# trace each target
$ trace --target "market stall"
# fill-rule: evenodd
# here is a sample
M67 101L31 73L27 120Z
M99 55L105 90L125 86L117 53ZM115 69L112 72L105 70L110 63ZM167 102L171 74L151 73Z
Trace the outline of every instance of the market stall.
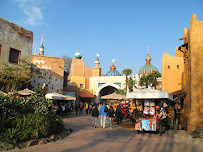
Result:
M158 90L148 88L146 89L140 90L136 90L132 92L128 92L126 96L128 99L132 99L136 106L135 111L134 109L134 114L136 122L135 126L135 130L140 131L160 131L160 134L162 134L164 125L165 122L168 114L168 112L166 109L172 100L173 100L173 96L170 94L169 93Z
M71 113L71 105L73 100L76 100L76 98L71 96L65 95L64 95L57 93L53 92L55 93L47 93L45 96L45 98L52 100L53 100L52 108L53 106L56 110L57 109L58 114L63 115L70 115Z

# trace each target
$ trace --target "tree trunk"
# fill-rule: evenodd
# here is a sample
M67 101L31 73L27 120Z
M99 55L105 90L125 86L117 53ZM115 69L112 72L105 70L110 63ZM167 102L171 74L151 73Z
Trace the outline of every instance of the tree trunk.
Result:
M154 87L156 91L157 82L156 77L154 80Z
M127 93L127 80L128 82L127 78L128 79L126 74L126 95Z
M148 88L148 82L146 82L146 88Z

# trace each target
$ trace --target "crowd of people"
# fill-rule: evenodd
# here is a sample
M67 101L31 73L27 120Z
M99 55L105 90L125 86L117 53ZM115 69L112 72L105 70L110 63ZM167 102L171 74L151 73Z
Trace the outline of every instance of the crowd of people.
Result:
M119 104L115 108L112 106L106 105L106 104L104 101L103 104L101 104L97 105L92 103L90 104L81 102L79 105L75 105L75 107L76 115L81 114L83 114L83 108L85 111L86 115L89 115L89 113L92 117L92 127L97 127L97 121L100 116L101 129L106 127L106 121L107 117L109 118L110 122L110 127L112 130L113 126L113 121L114 121L119 125L125 117L128 112L126 112L128 108L127 107L127 106ZM77 112L80 111L79 113Z

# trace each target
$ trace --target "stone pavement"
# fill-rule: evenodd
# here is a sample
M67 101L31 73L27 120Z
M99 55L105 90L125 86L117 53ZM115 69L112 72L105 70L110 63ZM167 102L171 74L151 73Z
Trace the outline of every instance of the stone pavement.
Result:
M64 118L65 127L74 129L72 134L61 140L43 145L38 145L19 150L25 152L96 152L106 152L110 151L115 152L167 152L183 152L181 151L188 152L203 152L203 143L196 139L191 138L186 136L185 132L181 130L171 130L165 133L161 136L155 133L147 133L137 134L133 128L123 128L114 124L113 129L110 129L109 125L110 126L108 118L107 119L106 128L100 128L100 119L97 124L98 128L91 128L92 120L89 114L88 116L84 115L78 115L80 116L72 115Z

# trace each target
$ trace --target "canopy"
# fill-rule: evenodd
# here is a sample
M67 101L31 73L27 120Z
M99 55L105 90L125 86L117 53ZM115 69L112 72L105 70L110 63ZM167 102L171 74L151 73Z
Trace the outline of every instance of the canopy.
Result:
M84 91L80 91L80 97L83 98L94 98L94 96L89 93Z
M28 89L27 87L26 89L18 91L18 94L21 95L29 95L37 93L33 91Z
M101 99L113 99L120 100L124 100L127 98L123 95L121 95L114 92L114 93L107 95L101 97Z
M132 92L128 92L126 96L129 99L168 99L173 100L173 95L170 94L166 92L158 90L147 88L146 89L140 90L136 90Z
M49 99L62 100L76 100L76 98L74 97L69 96L60 94L58 93L47 93L45 96L45 98Z

